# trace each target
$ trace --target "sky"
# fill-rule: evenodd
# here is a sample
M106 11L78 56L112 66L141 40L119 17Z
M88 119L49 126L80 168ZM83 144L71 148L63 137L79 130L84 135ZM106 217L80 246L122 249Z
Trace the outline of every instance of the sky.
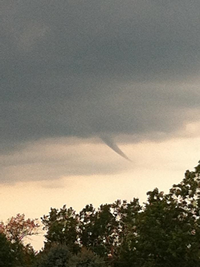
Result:
M24 213L26 217L37 218L48 213L51 207L60 208L65 204L78 211L91 202L96 208L102 203L112 203L118 199L125 199L129 201L134 197L138 197L141 203L146 202L146 192L157 187L167 193L172 185L182 180L187 169L193 169L199 161L200 141L200 15L200 0L169 1L163 0L103 0L99 1L89 0L1 0L0 5L0 132L0 164L1 168L0 179L0 219L5 221L18 213ZM43 240L35 238L31 241L36 248L41 247Z

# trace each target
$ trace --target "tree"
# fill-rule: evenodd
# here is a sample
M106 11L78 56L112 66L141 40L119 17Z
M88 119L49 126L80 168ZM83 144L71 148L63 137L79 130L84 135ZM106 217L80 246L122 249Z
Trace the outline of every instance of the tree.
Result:
M9 218L6 224L2 223L4 222L0 222L0 232L4 233L6 235L7 239L11 241L13 243L22 243L22 239L23 241L24 237L29 236L36 234L39 227L37 220L33 220L29 219L25 220L25 215L23 214L18 214L14 217Z
M74 253L78 252L80 247L78 243L78 224L79 222L78 217L75 212L72 208L67 209L65 205L64 205L60 210L52 208L51 209L49 213L49 215L45 216L45 215L41 218L44 225L44 230L47 230L47 234L45 236L46 240L45 245L45 249L49 249L52 245L57 244L66 245L72 253Z
M0 267L5 267L5 266L9 267L13 267L14 266L15 258L15 254L13 250L12 249L12 245L10 241L8 241L5 235L6 234L0 233Z
M82 245L93 251L98 255L106 258L108 254L111 253L112 247L113 246L116 223L115 218L111 211L111 205L106 204L101 206L96 213L92 206L87 205L80 213L80 240Z
M65 205L60 210L51 208L49 215L42 217L42 221L46 230L47 230L45 246L45 250L47 250L54 244L65 244L72 253L77 253L81 248L85 248L104 258L106 261L113 262L117 259L121 244L123 241L126 231L128 223L132 222L135 215L141 208L137 199L135 199L130 203L118 201L112 204L107 204L101 205L97 211L96 211L92 205L88 205L78 214L71 208L67 209Z
M42 220L47 231L45 249L46 253L53 244L60 244L67 245L72 254L80 253L74 258L77 265L86 265L90 263L89 259L96 255L103 259L108 265L116 267L174 267L195 267L200 265L200 162L194 171L186 171L184 179L178 185L173 185L168 194L166 194L157 188L151 191L147 192L147 201L142 207L139 203L139 200L134 198L130 203L119 200L112 204L107 204L101 205L96 211L92 205L88 205L78 214L71 208L67 209L65 205L59 210L52 208L48 216L43 216ZM88 257L88 261L84 262L84 257Z
M15 263L24 264L31 264L34 258L35 254L33 248L29 245L31 244L24 245L23 241L26 236L30 236L36 234L39 227L37 220L25 219L25 215L23 214L18 214L14 217L12 217L8 220L6 224L2 222L0 224L0 233L4 235L7 240L11 245L11 248L14 253L15 259Z
M76 255L72 256L72 257L69 262L70 267L106 267L106 265L103 259L103 258L100 257L93 252L83 247L80 252Z
M121 263L119 266L136 266L149 267L154 266L171 267L169 266L195 267L199 265L200 261L200 228L199 209L200 205L199 196L199 174L200 166L198 165L194 172L186 171L185 177L181 183L172 187L169 194L164 194L164 192L160 192L157 188L147 193L148 199L144 206L143 211L137 214L135 222L129 226L129 230L123 244L120 257Z
M69 250L66 245L57 245L55 244L51 246L51 247L47 252L43 252L36 263L35 263L34 267L71 267L69 264L69 259L71 258L71 254L69 251Z

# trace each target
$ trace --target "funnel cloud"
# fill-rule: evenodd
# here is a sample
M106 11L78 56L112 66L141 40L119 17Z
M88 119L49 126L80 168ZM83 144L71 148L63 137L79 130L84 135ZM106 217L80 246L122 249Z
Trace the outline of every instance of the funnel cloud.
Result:
M131 162L131 161L126 155L118 146L110 136L106 135L101 135L100 137L102 141L114 151L119 155L125 159Z

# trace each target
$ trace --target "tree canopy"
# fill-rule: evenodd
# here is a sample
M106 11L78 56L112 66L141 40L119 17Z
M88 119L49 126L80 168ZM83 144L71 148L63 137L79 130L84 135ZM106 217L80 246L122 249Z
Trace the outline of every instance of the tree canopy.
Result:
M174 184L167 194L156 188L151 191L147 192L147 199L146 203L140 204L138 199L134 198L130 202L118 200L111 204L103 204L96 210L91 203L87 205L78 213L72 208L67 208L66 205L59 209L51 208L48 215L44 215L41 219L46 231L44 248L35 258L34 266L43 267L43 266L96 267L114 266L115 267L175 267L195 267L200 266L200 162L193 171L186 170L183 180L178 184ZM2 257L6 262L6 255L12 255L12 259L16 254L12 252L27 251L23 245L22 241L24 234L33 234L37 226L34 220L25 220L23 216L19 215L10 219L6 225L0 224L1 230L0 243L4 244L0 249L0 264ZM29 260L29 266L32 264Z

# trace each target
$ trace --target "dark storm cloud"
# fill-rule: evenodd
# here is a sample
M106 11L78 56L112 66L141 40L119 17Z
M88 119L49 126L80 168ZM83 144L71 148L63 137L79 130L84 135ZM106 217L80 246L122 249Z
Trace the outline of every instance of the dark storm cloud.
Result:
M109 134L113 136L122 134L133 135L141 139L147 135L151 138L155 138L156 133L173 133L187 121L192 119L191 110L199 108L200 94L197 93L199 86L191 86L191 78L199 73L200 45L200 19L199 15L200 1L123 1L119 0L103 1L88 0L84 1L31 1L25 0L13 1L7 0L0 3L1 42L0 46L1 74L0 96L1 120L1 144L3 149L14 146L24 141L36 140L47 137L73 136L84 137L100 136L102 134Z

